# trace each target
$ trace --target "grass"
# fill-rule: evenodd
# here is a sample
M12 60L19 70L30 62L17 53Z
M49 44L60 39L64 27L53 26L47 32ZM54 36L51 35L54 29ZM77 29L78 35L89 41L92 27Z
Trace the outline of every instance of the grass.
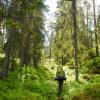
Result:
M13 71L15 72L10 72L8 78L6 79L0 80L0 100L58 100L57 95L57 84L54 79L54 72L45 67L41 66L37 69L33 68L34 69L28 68L27 75L28 76L25 80L25 69L23 69L23 75L22 80L19 80L19 70ZM61 97L63 97L63 100L100 100L100 76L98 75L94 75L94 73L89 81L84 80L81 76L80 78L80 81L78 82L73 81L75 80L69 80L70 77L72 77L69 73L67 77L68 79L64 85L64 89L62 93ZM73 72L72 69L71 72Z
M41 67L37 69L32 69L30 73L30 69L28 69L29 73L28 71L28 78L26 79L24 79L24 76L25 74L23 74L23 79L20 81L19 79L18 72L12 72L10 73L8 78L3 80L0 80L0 100L50 100L48 99L53 100L57 99L56 98L56 85L54 81L52 76L53 76L46 68L42 67ZM22 72L24 73L24 71Z
M74 81L66 83L66 85L62 95L64 99L65 100L100 100L100 76L98 75L96 75L92 77L90 81L84 81L86 80L77 82Z

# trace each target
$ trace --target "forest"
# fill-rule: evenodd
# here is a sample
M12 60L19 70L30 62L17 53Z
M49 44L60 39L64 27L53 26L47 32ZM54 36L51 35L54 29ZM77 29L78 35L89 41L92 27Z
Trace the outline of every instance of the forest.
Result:
M100 2L99 0L0 0L0 100L100 100ZM53 11L54 9L52 4L55 1L57 5L55 8L57 9L53 12L55 17L47 19L47 15L51 8ZM50 7L46 2L52 3ZM61 69L63 72L60 73ZM63 74L64 76L59 75Z

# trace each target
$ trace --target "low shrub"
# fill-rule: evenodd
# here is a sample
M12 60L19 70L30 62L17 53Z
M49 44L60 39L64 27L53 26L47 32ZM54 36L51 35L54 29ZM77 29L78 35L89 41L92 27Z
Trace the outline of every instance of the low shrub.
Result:
M90 59L84 62L83 67L82 65L81 71L85 73L89 73L100 74L100 56L98 57L96 57L92 59Z

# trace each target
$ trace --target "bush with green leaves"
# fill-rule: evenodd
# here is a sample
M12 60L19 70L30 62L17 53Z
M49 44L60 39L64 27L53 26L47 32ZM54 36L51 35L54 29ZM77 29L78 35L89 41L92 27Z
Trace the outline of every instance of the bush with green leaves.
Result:
M19 69L18 71L10 72L8 78L1 80L0 81L0 100L50 100L48 99L52 100L56 100L56 87L57 87L54 80L53 81L53 76L49 71L48 69L42 66L41 66L36 69L32 68L31 70L29 66L27 70L27 78L25 78L25 69L23 69L23 76L21 81L19 78ZM31 71L31 74L30 72Z
M82 72L87 73L91 73L100 74L100 56L98 57L94 57L96 58L89 59L86 61L84 63L81 69Z
M98 75L93 75L91 79L89 80L91 81L87 81L83 80L85 81L81 81L75 82L77 81L70 82L66 84L62 95L63 96L63 100L100 100L100 76Z
M93 49L92 49L88 50L87 54L88 52L88 57L89 59L94 58L96 57L95 50Z

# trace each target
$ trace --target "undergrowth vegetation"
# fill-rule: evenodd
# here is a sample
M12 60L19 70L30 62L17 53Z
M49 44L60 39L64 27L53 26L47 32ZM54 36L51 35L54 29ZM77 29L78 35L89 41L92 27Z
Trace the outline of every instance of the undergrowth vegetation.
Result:
M82 54L80 59L79 60L79 71L84 74L88 73L89 74L100 74L100 56L96 56L94 47L93 49L90 49L83 54Z
M64 100L100 100L100 76L98 75L94 75L89 81L85 81L84 79L84 81L74 82L70 82L65 85L65 88L63 94L62 94L64 98Z
M18 70L10 73L9 74L8 78L0 80L0 100L56 100L58 99L57 94L57 84L54 79L54 75L46 68L42 66L40 66L40 67L36 69L32 68L28 68L27 77L24 76L26 76L25 72L25 68L23 71L23 75L22 80L20 80L18 72ZM94 73L89 81L85 80L77 82L73 81L66 81L64 84L64 89L61 95L62 98L63 96L63 100L100 100L100 76L98 75L94 75ZM66 76L69 77L71 76Z
M53 76L46 68L42 67L43 68L33 69L28 72L27 71L27 76L26 80L24 77L24 73L23 76L22 80L19 80L19 76L17 71L15 72L11 72L8 77L7 79L0 80L0 100L55 100L56 96L56 85L54 81L53 83L54 79L52 76Z

